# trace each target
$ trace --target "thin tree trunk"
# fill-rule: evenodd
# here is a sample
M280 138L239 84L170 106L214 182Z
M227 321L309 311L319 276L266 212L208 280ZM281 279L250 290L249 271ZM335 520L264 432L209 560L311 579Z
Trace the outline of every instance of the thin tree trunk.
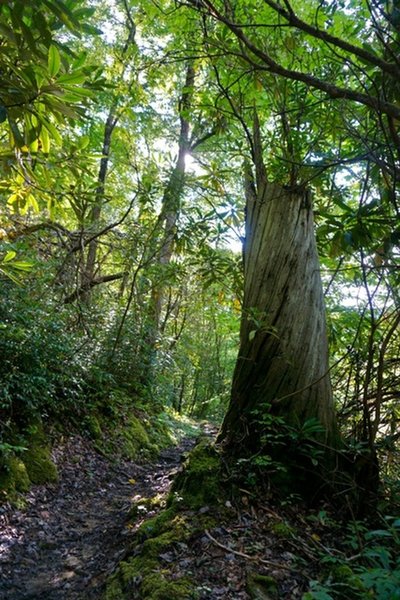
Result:
M96 191L94 204L90 216L90 224L93 229L99 224L104 199L105 187L108 169L111 141L113 132L118 120L116 114L116 107L112 106L109 111L104 130L104 134L101 159L98 177L98 183ZM82 290L81 299L87 302L92 288L91 283L95 276L97 251L98 247L98 239L96 238L89 243L86 259L82 270L80 286Z
M149 346L153 348L159 334L162 308L164 297L164 284L162 280L165 275L162 271L170 264L173 252L176 227L180 212L181 198L184 190L185 180L185 158L190 148L190 128L187 114L190 110L192 101L195 73L194 66L190 63L187 68L184 89L179 103L180 119L180 130L178 146L178 153L176 163L172 171L163 195L161 212L159 220L161 233L160 248L155 262L160 266L160 281L153 286L151 298Z

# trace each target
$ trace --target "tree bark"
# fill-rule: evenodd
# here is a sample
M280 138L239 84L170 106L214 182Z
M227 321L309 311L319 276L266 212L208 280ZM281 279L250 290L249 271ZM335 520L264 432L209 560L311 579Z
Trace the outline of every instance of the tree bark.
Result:
M288 427L300 428L308 419L317 419L326 431L318 437L319 443L328 447L334 444L337 438L336 423L329 372L325 311L317 250L315 241L312 206L309 192L304 189L295 189L268 182L262 155L258 124L256 120L253 144L253 157L256 175L254 180L250 166L246 168L245 182L246 204L246 232L244 248L244 263L245 285L240 336L240 348L233 379L230 404L223 423L219 439L230 454L242 456L262 451L265 436L262 423L253 411L282 418Z
M93 207L90 216L90 223L93 228L99 224L103 204L109 161L112 135L118 120L116 113L116 107L114 104L110 109L105 125L102 150L102 157L100 163L98 178L98 184ZM93 287L91 283L95 277L97 252L98 246L98 239L96 238L90 241L86 258L82 269L81 276L80 287L83 292L80 298L85 302L89 302L90 291Z
M271 404L273 413L288 415L288 420L301 423L308 418L315 417L329 430L334 422L334 414L329 372L324 303L313 226L313 215L308 191L290 191L275 183L268 183L254 198L248 198L245 251L245 290L240 338L241 344L233 381L231 404L222 430L226 432L236 429L244 414L261 402Z

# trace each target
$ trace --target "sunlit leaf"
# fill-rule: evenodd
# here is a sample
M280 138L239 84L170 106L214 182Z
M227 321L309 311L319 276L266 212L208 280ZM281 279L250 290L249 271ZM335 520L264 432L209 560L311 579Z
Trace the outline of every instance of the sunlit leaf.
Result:
M48 54L48 72L51 78L55 77L59 71L61 64L61 59L60 54L57 47L53 44L49 47Z

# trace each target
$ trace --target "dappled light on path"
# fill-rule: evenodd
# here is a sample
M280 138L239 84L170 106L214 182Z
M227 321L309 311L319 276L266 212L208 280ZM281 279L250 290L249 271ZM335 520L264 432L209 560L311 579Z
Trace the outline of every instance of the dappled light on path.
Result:
M163 495L168 490L182 453L189 448L193 441L185 441L178 447L163 451L157 463L144 466L126 461L113 463L96 453L88 442L76 436L65 440L55 448L53 457L60 471L60 484L34 487L27 495L27 510L16 510L7 505L0 508L0 565L2 576L0 583L0 597L9 600L85 600L100 598L105 580L125 554L134 530L126 525L131 504L141 498ZM144 511L139 517L143 518L151 513Z

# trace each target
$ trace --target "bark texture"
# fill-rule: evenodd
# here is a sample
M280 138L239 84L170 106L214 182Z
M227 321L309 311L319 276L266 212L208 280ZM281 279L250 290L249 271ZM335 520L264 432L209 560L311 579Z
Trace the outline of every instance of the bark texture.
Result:
M267 181L264 167L260 156L256 156L256 184L252 179L249 169L246 178L246 235L244 251L245 289L240 338L240 348L233 380L231 402L222 428L221 437L230 447L240 442L251 446L254 441L252 427L253 409L269 406L272 414L282 416L289 425L300 425L310 418L317 418L326 429L328 439L335 433L336 428L329 371L325 311L313 223L313 213L309 193L304 190L293 191Z

